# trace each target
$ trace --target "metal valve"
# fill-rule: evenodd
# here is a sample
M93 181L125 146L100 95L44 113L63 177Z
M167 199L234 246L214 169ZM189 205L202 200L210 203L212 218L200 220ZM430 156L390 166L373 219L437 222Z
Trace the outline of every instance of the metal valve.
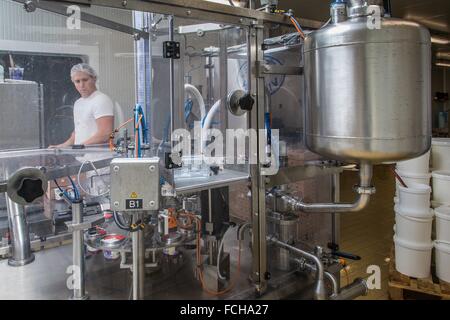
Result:
M227 101L227 105L229 110L233 115L237 116L241 116L247 112L247 111L251 111L255 101L250 94L242 90L235 90L229 94Z

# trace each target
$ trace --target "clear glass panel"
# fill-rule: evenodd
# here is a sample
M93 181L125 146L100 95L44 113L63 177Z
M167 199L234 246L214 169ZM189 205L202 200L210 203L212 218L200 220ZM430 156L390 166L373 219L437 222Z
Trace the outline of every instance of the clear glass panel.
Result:
M274 75L266 78L266 99L271 118L271 128L279 130L280 142L281 169L300 167L314 163L322 158L306 149L304 138L304 109L305 105L304 86L304 76L282 75ZM268 211L268 234L276 234L284 241L289 242L306 250L312 251L315 245L326 247L332 238L332 221L330 215L299 214L298 218L288 214ZM264 53L264 62L269 65L298 67L303 66L302 48L303 44L299 34L293 29L268 24L265 29L267 37L264 42L266 46ZM285 192L308 203L331 202L331 176L323 176L308 180L292 183L283 187ZM269 264L271 271L275 274L281 270L287 271L292 269L292 264L289 260L289 254L284 250L269 245Z
M72 81L70 72L72 67L81 62L88 63L98 74L96 88L112 100L114 112L114 127L118 128L132 117L137 103L145 110L149 142L143 152L145 156L160 156L165 167L165 154L172 151L169 139L172 129L186 129L190 134L195 131L195 122L206 122L207 113L211 112L210 127L218 129L223 137L216 136L214 142L221 138L225 157L227 141L226 129L247 129L248 115L234 116L228 111L226 103L228 94L238 89L246 90L249 74L247 55L248 29L202 21L175 19L174 40L180 43L180 59L174 60L174 105L171 113L170 60L163 57L163 43L169 40L169 16L94 6L73 7L74 12L69 18L63 14L67 8L59 3L50 3L47 10L25 11L22 4L11 1L0 0L0 63L5 69L6 82L0 84L0 181L6 180L12 172L23 166L44 166L51 169L63 166L90 168L88 172L71 175L90 204L88 213L96 214L109 204L109 199L104 197L108 188L108 171L99 170L100 179L87 161L101 161L102 154L93 154L91 150L47 149L49 145L57 145L67 141L74 129L74 106L82 94ZM187 165L169 172L175 172L177 197L164 197L162 209L173 208L187 210L209 220L206 186L214 188L213 205L221 205L211 213L216 241L204 246L216 245L221 238L226 237L224 252L230 254L231 277L236 275L238 255L235 226L230 226L230 221L243 222L250 218L250 199L248 193L248 146L243 153L234 152L232 162L201 168ZM193 250L181 251L161 250L161 244L152 238L146 245L148 258L156 264L148 268L147 281L156 284L146 297L167 298L168 291L172 298L208 298L193 271ZM68 199L75 195L68 177L59 177L57 181L49 181L47 194L41 200L25 208L33 241L68 232L64 222L71 219ZM120 261L104 260L116 255L98 254L98 243L90 242L88 236L86 270L92 275L87 282L87 289L93 298L128 298L130 285L129 269L119 267ZM53 279L43 279L54 284L54 294L48 298L59 298L68 293L65 270L71 262L72 246L64 246L54 251L49 250L49 258L40 260L47 266L46 273L55 275ZM8 217L4 194L0 195L0 232L5 247L9 242ZM242 273L249 274L251 267L251 255L248 250L250 238L247 233L243 246ZM129 234L115 225L110 216L103 226L109 233ZM117 132L114 141L118 145L127 128L130 137L134 127L131 121ZM195 235L191 229L183 235L191 246ZM237 290L253 288L246 280L237 286ZM119 280L111 288L104 285L112 276ZM36 285L27 292L32 299L36 297ZM151 237L159 231L156 226L148 232ZM204 238L210 241L211 235L203 231ZM107 279L100 275L108 267ZM191 155L199 157L193 146ZM128 254L123 253L126 257L125 265L130 262ZM123 223L130 217L123 213ZM198 103L204 101L204 112ZM216 266L209 267L215 275ZM60 188L68 194L61 196ZM107 143L103 148L109 150Z
M154 149L160 158L167 158L167 154L171 152L169 134L172 123L174 127L188 144L181 144L177 139L171 146L181 145L185 148L180 152L182 163L181 168L173 170L175 185L178 191L184 191L191 186L218 184L227 181L245 180L248 176L248 161L245 155L249 151L247 146L243 154L236 151L237 145L227 145L227 135L231 129L247 130L247 115L235 116L227 110L227 96L238 89L245 90L248 74L247 50L248 30L244 28L201 21L175 18L173 39L180 44L180 59L175 59L173 67L174 96L173 119L170 118L170 60L162 57L164 43L169 40L168 31L170 22L168 17L160 15L152 15L152 32L150 45L152 54L152 84L151 129ZM213 136L205 135L210 130ZM230 159L224 158L231 154Z

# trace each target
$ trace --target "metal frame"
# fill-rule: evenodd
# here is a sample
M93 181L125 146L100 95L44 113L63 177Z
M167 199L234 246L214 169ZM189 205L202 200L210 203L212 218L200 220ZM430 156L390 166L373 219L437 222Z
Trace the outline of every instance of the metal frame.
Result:
M85 5L89 6L94 5L133 10L143 11L162 14L172 15L178 17L189 18L242 25L250 25L254 24L258 21L263 22L268 22L291 25L290 19L286 16L278 14L274 14L238 7L233 7L226 5L210 2L194 0L125 0L121 1L115 0L62 0L46 1L40 1L41 3L50 2L61 2ZM324 24L319 21L307 19L299 19L299 23L306 28L318 29Z
M250 129L256 129L258 133L257 142L258 146L257 151L257 164L251 165L251 181L252 203L252 227L253 233L252 249L253 253L252 270L252 277L255 283L255 289L258 294L262 294L266 291L268 278L267 269L266 217L265 200L265 178L261 173L263 169L261 160L265 158L265 148L264 144L265 138L259 129L264 129L265 125L265 86L264 77L260 77L257 67L259 63L264 61L264 53L261 49L264 41L264 25L261 20L257 25L252 26L250 30L250 55L249 55L251 70L250 93L255 98L256 102L250 117Z
M149 33L144 31L106 19L93 15L81 11L80 19L81 21L89 23L121 32L135 36L137 38L149 38ZM58 6L52 1L40 1L39 3L35 3L36 7L40 9L58 14L68 17L71 15L67 11L67 7L62 4ZM24 4L30 1L28 0L13 0L13 1Z
M264 40L264 23L272 23L286 25L291 25L290 19L286 15L274 14L214 3L195 0L125 0L121 1L113 0L56 0L54 1L42 1L38 3L50 5L58 3L79 4L88 6L95 5L121 9L133 10L163 14L181 18L190 18L202 21L212 21L219 23L231 24L250 27L249 40L250 53L248 58L251 71L249 86L249 91L256 101L255 108L250 112L249 121L249 128L258 130L257 145L258 143L257 154L258 164L250 166L252 199L253 255L252 277L255 283L255 289L258 294L264 294L269 276L267 269L266 218L265 202L266 178L262 174L262 161L265 157L265 148L264 144L265 138L259 129L264 129L265 98L265 91L264 74L279 73L299 74L302 70L298 68L290 68L286 70L265 69L261 71L260 66L264 66L264 54L262 47ZM299 19L301 24L306 28L316 29L322 27L322 22L304 19ZM112 28L121 31L121 26L108 25Z

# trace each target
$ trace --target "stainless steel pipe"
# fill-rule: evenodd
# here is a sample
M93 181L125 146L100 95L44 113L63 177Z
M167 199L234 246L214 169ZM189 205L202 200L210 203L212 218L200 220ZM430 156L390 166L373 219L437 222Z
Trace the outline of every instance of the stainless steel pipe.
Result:
M373 165L364 162L360 167L359 175L360 179L360 184L356 190L359 195L358 199L353 203L348 204L338 203L329 203L307 204L291 196L281 193L277 193L277 201L281 201L286 209L293 212L299 211L309 213L331 213L354 212L360 211L368 205L370 197L376 190L371 185L373 170Z
M132 267L133 277L133 300L144 300L145 268L145 257L144 234L144 230L139 230L132 233L132 249L133 263ZM137 213L133 215L133 224L143 220L143 213Z
M368 288L365 280L364 279L358 278L351 284L350 285L343 288L342 289L340 293L336 295L332 295L330 298L332 300L352 300L360 296L364 296L368 294Z
M339 287L338 282L334 275L329 272L325 271L324 274L325 276L329 281L331 285L332 289L332 294L335 295L339 294Z
M85 254L83 233L83 229L77 228L83 221L83 204L82 200L77 200L72 203L72 223L74 228L73 235L73 271L74 275L73 280L73 300L84 300L88 299L85 288Z
M267 240L280 247L288 250L295 254L296 254L314 263L316 270L316 284L314 292L314 298L317 300L323 300L327 299L327 294L325 286L324 275L324 267L322 261L316 256L310 253L300 249L287 244L280 241L274 237L268 235Z
M11 266L22 266L30 263L34 261L35 257L31 250L31 245L29 233L29 228L26 219L25 209L23 205L19 205L6 196L6 201L9 221L10 233L12 248L12 255L7 262Z
M339 294L340 288L337 280L335 276L329 272L328 271L324 271L324 276L330 283L332 290L332 295L336 295ZM317 268L314 265L307 263L302 262L300 259L294 259L294 262L298 264L301 269L305 269L309 272L317 272Z

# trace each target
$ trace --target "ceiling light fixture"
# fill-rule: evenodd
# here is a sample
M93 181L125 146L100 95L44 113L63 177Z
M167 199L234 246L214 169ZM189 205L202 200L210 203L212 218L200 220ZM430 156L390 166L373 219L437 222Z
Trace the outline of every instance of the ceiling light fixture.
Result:
M450 44L450 39L448 38L443 37L439 36L432 36L431 39L431 41L433 44L448 45Z

